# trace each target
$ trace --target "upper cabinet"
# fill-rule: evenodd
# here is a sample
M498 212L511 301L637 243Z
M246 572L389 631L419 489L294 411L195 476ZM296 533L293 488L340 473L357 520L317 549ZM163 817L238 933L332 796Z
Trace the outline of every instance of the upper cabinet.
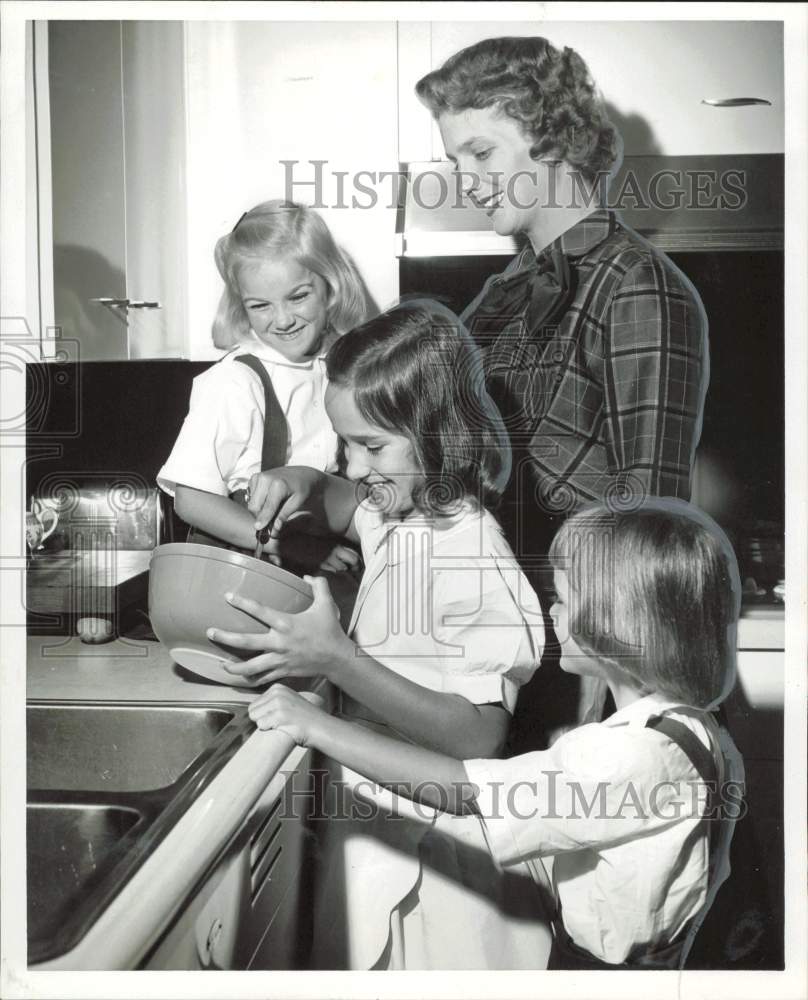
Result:
M626 156L662 155L666 156L779 153L784 152L784 117L783 22L774 21L615 21L449 22L402 22L399 32L400 154L403 162L443 158L441 140L414 94L414 85L425 72L438 67L456 51L488 37L541 35L558 47L571 46L585 59L623 137ZM723 107L702 103L706 100L726 101L739 98L757 98L771 103Z
M48 201L52 206L53 321L61 333L61 347L72 360L122 360L131 358L183 356L185 331L183 38L181 25L175 22L53 21L43 42L48 46L49 104L45 105L50 123L50 162L39 164L40 200L49 184Z

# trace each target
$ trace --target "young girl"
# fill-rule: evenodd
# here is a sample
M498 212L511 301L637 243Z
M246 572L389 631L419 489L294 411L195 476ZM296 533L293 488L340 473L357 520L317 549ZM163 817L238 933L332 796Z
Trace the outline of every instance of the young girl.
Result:
M328 355L326 409L346 448L348 482L307 469L282 469L253 479L251 504L258 528L272 518L278 531L292 512L306 510L335 533L360 541L366 569L347 634L338 626L324 579L312 580L316 601L306 613L288 617L231 595L228 600L270 626L266 635L244 636L211 628L211 639L258 653L252 660L227 668L263 682L322 674L342 690L341 715L394 739L394 746L420 745L456 758L500 754L520 685L531 676L543 648L543 622L539 605L488 507L496 503L509 473L507 439L497 413L484 391L479 357L452 314L433 303L407 303L380 316L336 341ZM475 819L457 820L413 805L383 789L373 789L357 772L345 770L331 789L348 788L325 827L317 906L313 965L325 968L540 968L549 950L549 930L524 867L505 877L492 862Z
M255 472L289 463L331 472L337 469L337 440L324 410L325 354L338 335L366 318L366 299L361 279L316 212L284 201L268 201L245 213L231 232L217 241L214 259L225 286L213 325L213 342L218 348L232 348L224 358L194 380L189 411L173 450L158 476L158 485L174 498L177 515L204 534L192 532L191 540L228 544L253 552L257 543L253 519L244 505L245 490ZM354 551L340 546L325 568L340 569L359 561Z
M395 782L410 795L457 813L473 811L481 817L491 854L505 866L528 860L543 883L540 859L551 859L557 906L550 969L682 968L693 937L728 869L727 856L734 819L740 815L743 770L738 753L707 710L728 694L734 679L734 653L740 589L735 559L723 534L707 517L681 501L659 500L631 513L614 513L603 504L573 516L561 528L551 547L557 593L553 611L562 645L562 668L602 679L611 689L617 711L604 722L582 726L560 738L551 748L506 760L454 760L451 756L401 744L321 712L287 689L277 685L250 705L250 714L261 729L282 728L302 744L313 746L384 784Z

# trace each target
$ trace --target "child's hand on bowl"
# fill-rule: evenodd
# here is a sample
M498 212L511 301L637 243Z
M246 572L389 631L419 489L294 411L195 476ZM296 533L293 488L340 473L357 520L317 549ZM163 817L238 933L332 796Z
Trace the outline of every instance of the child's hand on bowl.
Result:
M316 745L317 741L316 734L318 726L330 717L325 712L292 690L282 685L275 685L250 704L248 711L251 719L260 730L279 730L288 734L298 744L302 746Z
M215 628L206 630L210 640L235 648L262 652L246 661L225 663L224 668L229 672L259 683L271 683L289 677L330 676L339 669L340 659L355 656L355 646L340 626L338 609L332 598L325 578L303 577L312 587L314 603L306 610L296 614L278 612L253 600L232 594L225 595L230 604L268 626L268 632L257 634L238 633Z

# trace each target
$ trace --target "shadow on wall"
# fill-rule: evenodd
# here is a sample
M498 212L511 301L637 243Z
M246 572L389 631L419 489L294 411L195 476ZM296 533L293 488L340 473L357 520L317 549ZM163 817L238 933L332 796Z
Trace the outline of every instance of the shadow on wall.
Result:
M360 286L364 300L367 318L372 318L378 315L382 310L371 294L368 288L364 278L353 257L343 248L341 248L343 255L354 269L359 281Z
M639 156L662 155L663 151L656 138L653 129L647 120L643 116L636 114L626 115L619 111L615 105L605 101L605 108L609 119L617 129L623 140L625 156Z
M124 273L96 251L78 245L56 245L53 250L55 322L65 342L65 348L71 361L124 360L128 358L128 327L126 316L91 300L100 297L124 297L126 293L126 279Z

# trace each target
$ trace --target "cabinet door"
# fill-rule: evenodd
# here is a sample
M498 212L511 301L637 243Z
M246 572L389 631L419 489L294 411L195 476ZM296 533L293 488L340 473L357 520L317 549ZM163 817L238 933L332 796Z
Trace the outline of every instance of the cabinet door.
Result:
M292 774L277 775L247 821L250 831L250 899L249 912L239 949L240 958L250 969L287 970L304 968L308 958L311 928L311 904L310 881L313 840L308 830L307 817L311 812L315 785L309 777L312 757L311 750L306 752ZM282 780L284 784L279 796L276 789Z
M50 176L41 180L52 187L54 316L74 360L118 360L130 358L182 356L185 333L184 226L184 129L182 25L177 22L53 21L48 28L51 149ZM135 306L115 305L129 301Z
M584 58L623 137L626 155L689 155L779 153L784 151L783 82L783 23L775 21L576 21L488 22L448 21L431 23L426 31L423 25L407 24L400 36L401 93L402 121L413 122L421 109L411 90L424 68L436 68L457 51L488 37L543 35L557 47L570 46ZM443 156L439 136L431 135L431 152L425 154L426 124L419 140L412 129L404 132L408 146L400 151L403 161ZM754 96L771 102L771 106L717 108L701 103L705 99L723 99Z
M128 358L128 331L125 314L91 301L96 297L126 298L125 202L123 128L121 97L121 51L119 23L104 21L52 21L48 33L49 54L53 234L54 318L73 360L119 360Z

